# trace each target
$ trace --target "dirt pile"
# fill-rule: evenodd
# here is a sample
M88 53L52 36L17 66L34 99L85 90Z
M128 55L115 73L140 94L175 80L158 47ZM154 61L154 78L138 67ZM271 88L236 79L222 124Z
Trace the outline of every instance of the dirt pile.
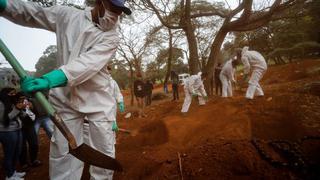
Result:
M118 157L126 166L126 170L122 173L116 173L115 179L177 179L181 178L179 167L178 151L181 155L183 173L184 179L208 179L208 177L215 177L215 179L295 179L303 176L289 168L276 168L263 159L251 142L254 137L267 141L280 139L290 141L294 141L308 135L319 136L320 114L320 98L305 91L299 91L309 83L320 79L317 73L304 73L305 69L320 67L320 61L303 61L305 62L270 68L263 81L266 96L249 102L243 98L243 90L237 92L235 97L231 99L224 99L217 97L213 97L206 106L198 106L194 101L187 116L183 116L179 113L182 101L176 104L165 102L147 112L150 116L146 119L136 119L133 123L147 123L155 125L161 124L160 129L164 123L167 134L159 134L158 139L150 138L154 143L147 145L139 141L141 134L136 137L124 137L119 133ZM316 158L315 146L308 151L304 150L304 153ZM274 157L281 156L276 152L270 149L267 153ZM133 143L137 142L134 148L124 146ZM141 128L138 132L144 134ZM148 132L144 135L148 138ZM316 145L320 141L314 141ZM307 147L303 144L302 149ZM158 122L163 120L163 124Z

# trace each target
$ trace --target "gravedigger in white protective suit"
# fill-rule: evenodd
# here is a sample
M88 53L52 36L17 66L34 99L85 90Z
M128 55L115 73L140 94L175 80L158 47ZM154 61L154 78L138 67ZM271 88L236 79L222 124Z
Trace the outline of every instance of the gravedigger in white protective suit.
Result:
M124 112L125 111L124 100L123 96L117 83L112 77L109 73L108 75L108 79L110 82L110 86L107 87L106 92L110 92L112 97L114 97L119 107L120 112ZM89 137L89 132L90 122L85 117L84 130L84 143L88 144L89 145L93 143L89 141L92 139L90 138ZM118 131L118 128L117 124L116 119L114 119L112 127L112 131ZM114 116L112 117L116 118L117 112L117 106L115 103L114 106L113 105L112 109ZM110 71L112 70L108 67L107 69Z
M247 79L249 73L252 72L249 82L248 81L249 85L245 97L248 99L253 99L255 94L258 96L264 96L264 93L259 83L265 73L267 69L267 64L264 58L260 53L256 51L252 51L246 46L242 48L242 50L237 49L237 56L240 57L242 62L244 66L244 79Z
M112 83L108 77L108 73L104 68L116 51L120 41L117 30L118 24L118 18L121 13L131 14L131 10L124 6L124 0L96 0L94 7L83 10L58 5L47 8L42 7L35 3L18 0L0 0L0 16L20 25L48 30L56 33L57 43L57 62L59 69L54 70L38 78L30 77L21 80L21 87L24 92L29 93L36 91L51 89L49 96L51 102L70 130L75 137L78 145L83 144L83 125L84 117L86 117L90 123L89 134L90 142L90 146L107 155L113 157L115 156L115 150L114 146L115 136L112 130L112 124L115 119L114 108L116 101L111 92L108 91ZM79 180L81 177L84 163L68 153L68 143L59 130L55 126L50 146L49 169L50 180ZM113 171L92 166L91 165L90 170L91 179L112 179Z
M204 88L203 81L205 77L206 74L199 72L198 74L194 75L191 76L184 80L184 87L185 97L181 112L184 113L188 112L188 110L190 106L192 101L192 97L198 97L199 103L199 105L205 105L206 101L208 98L206 92Z
M120 112L124 112L125 110L123 109L125 109L123 96L117 83L109 74L108 77L110 82L110 86L107 87L106 91L112 93L112 97L114 97L119 107ZM89 122L87 118L85 118L84 129L84 143L88 144L88 145L92 144L90 136L89 132L90 126L90 120ZM118 131L118 128L117 123L115 118L112 125L112 131ZM117 112L117 106L115 103L112 109L114 116L112 117L116 118ZM114 143L116 142L114 138ZM115 136L114 137L115 139Z
M236 63L237 63L236 59L231 59L227 61L223 66L219 76L220 79L222 84L222 97L232 97L233 95L232 82L236 83L235 78L235 71Z

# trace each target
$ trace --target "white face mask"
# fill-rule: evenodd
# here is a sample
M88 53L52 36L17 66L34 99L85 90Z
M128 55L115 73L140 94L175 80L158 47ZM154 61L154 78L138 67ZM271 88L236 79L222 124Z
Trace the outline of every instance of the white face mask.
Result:
M110 12L111 11L105 9L105 12L103 17L100 17L100 15L97 16L99 16L98 21L99 19L99 23L98 27L103 31L107 31L113 28L117 22L118 20L118 15L116 13ZM105 8L104 4L102 2L102 4L104 7Z

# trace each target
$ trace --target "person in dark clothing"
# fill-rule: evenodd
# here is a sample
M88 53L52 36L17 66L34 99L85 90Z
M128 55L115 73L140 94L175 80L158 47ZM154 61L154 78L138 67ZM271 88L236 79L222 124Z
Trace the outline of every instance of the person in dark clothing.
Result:
M3 165L5 172L6 180L16 180L21 179L26 174L23 172L17 172L15 168L21 151L21 122L19 117L20 113L20 109L23 108L23 104L17 104L16 92L14 88L5 87L0 92L0 142L2 146L4 156Z
M145 83L143 82L142 75L139 73L138 73L136 78L137 78L134 82L134 94L136 98L138 105L139 111L139 115L140 119L141 117L145 117L146 115L144 113L144 98L146 94L145 89Z
M179 78L176 72L172 71L171 72L171 76L172 86L173 100L171 101L179 100L179 90L178 92L179 84Z
M153 85L151 81L149 80L147 80L145 84L145 93L146 91L145 102L146 106L147 106L151 105L152 99L152 95Z
M220 78L219 78L222 67L221 68L221 63L218 63L217 68L216 66L214 75L215 83L215 89L216 95L222 95L222 84Z
M24 103L25 107L22 111L21 122L22 120L22 150L19 158L20 164L23 170L28 170L30 166L32 167L36 167L42 164L37 158L38 154L39 147L38 138L34 127L36 115L30 110L34 108L32 104L23 94L19 94L19 103ZM29 154L30 164L28 161L28 152Z

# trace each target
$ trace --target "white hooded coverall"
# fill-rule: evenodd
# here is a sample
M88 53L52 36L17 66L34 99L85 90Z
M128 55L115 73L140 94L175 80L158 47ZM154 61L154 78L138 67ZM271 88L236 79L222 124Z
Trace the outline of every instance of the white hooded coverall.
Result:
M235 82L234 76L235 70L235 68L233 68L232 63L233 60L231 59L227 61L222 68L222 69L219 76L222 83L222 97L232 97L233 95L232 86L232 82Z
M205 104L205 100L203 97L207 96L206 92L204 88L203 82L201 78L201 72L196 75L193 75L184 80L184 87L185 97L181 112L183 113L188 112L188 110L191 104L192 100L192 94L196 94L198 95L199 105L203 105Z
M102 31L92 22L90 8L84 10L80 10L75 8L62 6L54 6L47 8L43 8L35 3L18 0L8 0L7 8L0 15L13 22L20 25L48 30L56 33L57 43L57 63L68 79L67 87L55 88L50 91L49 98L51 102L68 127L75 137L78 145L83 144L83 120L86 116L90 124L89 134L90 146L112 157L115 157L115 135L112 129L112 124L115 119L114 108L116 104L115 98L107 90L111 83L104 68L115 52L119 43L119 39L117 29L118 23L108 31ZM50 180L79 180L81 177L84 163L68 153L68 142L55 126L50 146L49 169ZM91 165L90 170L91 179L112 179L113 171L92 166Z
M108 75L108 79L110 80L110 86L107 87L106 91L110 92L115 99L117 103L124 102L123 96L117 83L111 76L112 75ZM89 134L89 125L88 123L84 123L84 143L85 143L89 145L92 143L90 143ZM117 104L115 104L112 109L113 109L114 117L116 117L117 113ZM85 118L86 120L88 119L86 118ZM116 120L117 119L113 120L116 121ZM116 142L115 140L114 142Z
M255 51L249 51L247 46L242 49L241 56L241 60L244 66L244 74L249 74L251 68L252 72L252 73L251 77L249 81L249 85L246 94L246 98L249 99L253 99L255 94L259 96L264 96L264 93L259 83L265 73L267 69L267 64L264 58L259 52Z

